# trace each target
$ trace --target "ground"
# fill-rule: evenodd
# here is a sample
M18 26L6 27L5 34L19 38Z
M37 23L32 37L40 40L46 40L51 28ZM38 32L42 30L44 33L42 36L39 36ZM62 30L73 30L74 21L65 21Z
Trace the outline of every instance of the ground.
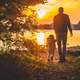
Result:
M5 53L1 55L0 56L0 79L5 80L80 80L80 52L78 51L74 52L70 51L66 52L68 53L66 57L67 61L67 62L62 64L60 63L48 63L47 60L47 56L45 57L46 54L42 56L42 58L40 59L41 56L37 57L36 57L30 53L29 52L21 51L23 52L19 51L12 51L9 53Z

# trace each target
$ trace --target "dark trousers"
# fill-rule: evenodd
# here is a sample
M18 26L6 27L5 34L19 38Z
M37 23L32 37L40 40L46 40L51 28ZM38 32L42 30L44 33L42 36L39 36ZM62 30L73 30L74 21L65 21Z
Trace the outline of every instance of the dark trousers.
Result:
M58 51L59 52L60 60L64 61L65 60L66 50L67 37L67 34L58 34L56 35L57 39Z

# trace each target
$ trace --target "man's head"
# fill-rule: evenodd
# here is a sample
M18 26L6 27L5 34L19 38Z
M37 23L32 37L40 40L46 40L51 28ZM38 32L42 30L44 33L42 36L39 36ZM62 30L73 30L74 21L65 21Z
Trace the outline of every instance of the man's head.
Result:
M60 11L58 12L62 14L64 11L63 7L59 7L58 11Z

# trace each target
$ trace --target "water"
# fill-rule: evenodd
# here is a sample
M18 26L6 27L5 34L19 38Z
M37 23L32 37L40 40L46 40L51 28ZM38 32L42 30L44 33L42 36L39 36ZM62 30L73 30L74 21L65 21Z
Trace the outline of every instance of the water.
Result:
M76 46L80 46L80 30L73 30L73 36L71 37L69 32L68 31L67 43L68 48L69 47ZM45 33L44 34L44 38L45 36L44 41L46 45L46 40L49 35L52 34L53 34L55 38L56 38L54 30L37 30L39 34L39 32ZM33 35L31 32L27 32L27 34L26 32L24 36L27 40L27 38L32 39L34 38L36 41L37 33L35 31Z
M80 46L80 30L73 30L73 36L71 37L69 32L68 31L67 43L68 48L69 47L76 46ZM55 38L56 38L54 30L43 30L43 31L45 34L45 38L47 38L50 34L54 34Z

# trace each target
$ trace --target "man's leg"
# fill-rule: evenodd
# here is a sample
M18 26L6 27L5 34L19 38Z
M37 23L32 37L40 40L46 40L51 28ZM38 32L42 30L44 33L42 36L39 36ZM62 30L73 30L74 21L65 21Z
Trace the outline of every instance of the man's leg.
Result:
M62 40L60 36L57 36L57 39L58 49L60 60L61 62L62 58L62 54L61 43Z
M62 54L64 54L62 56L64 61L65 61L66 49L67 37L67 35L64 35L63 38L63 50Z

